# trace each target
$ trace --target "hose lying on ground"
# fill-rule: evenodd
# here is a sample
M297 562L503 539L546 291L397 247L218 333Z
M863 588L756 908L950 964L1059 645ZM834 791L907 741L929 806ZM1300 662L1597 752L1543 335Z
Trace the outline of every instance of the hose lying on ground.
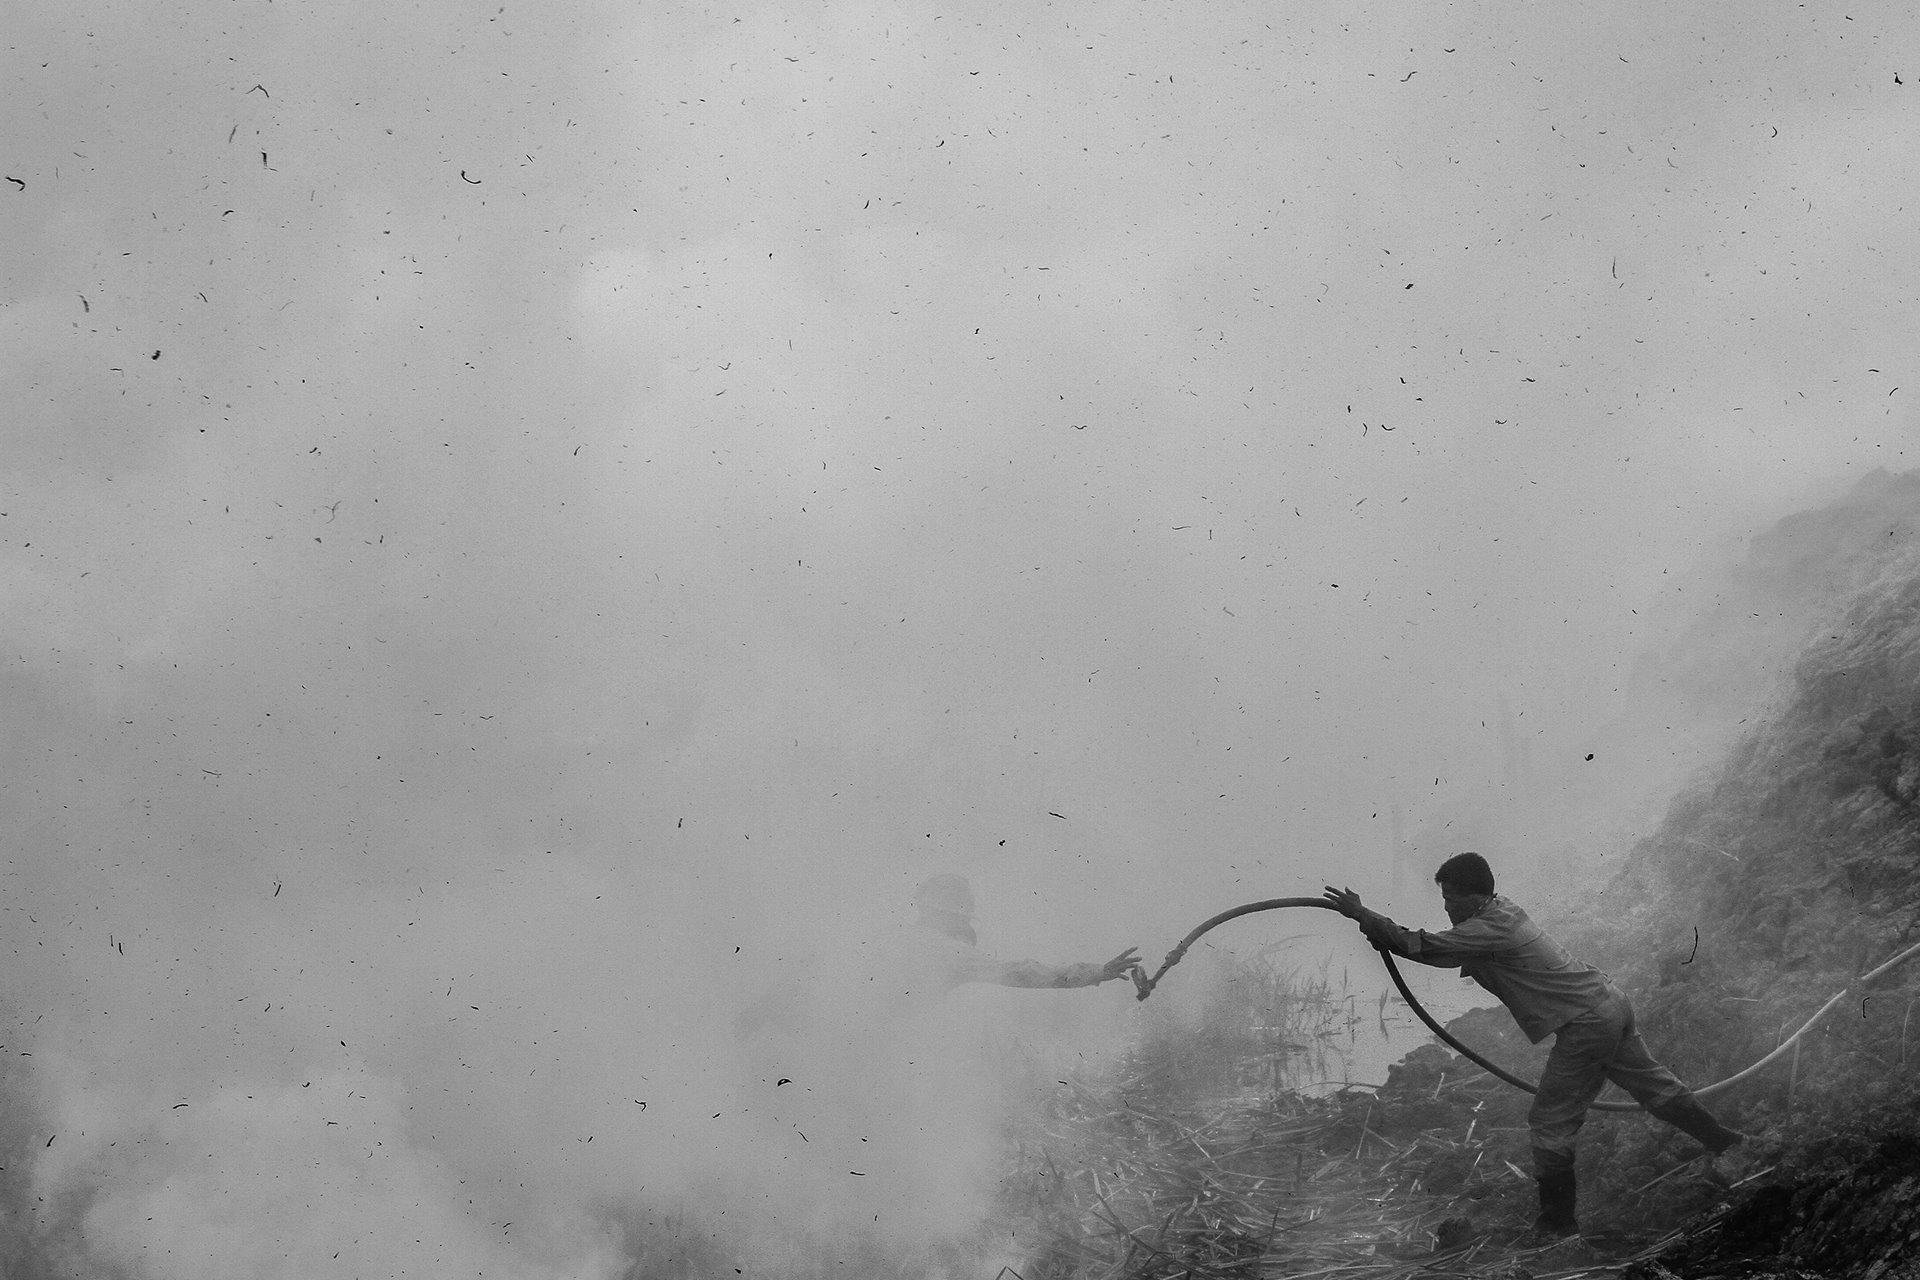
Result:
M1149 979L1138 965L1131 971L1139 1000L1144 1001L1195 941L1214 928L1240 916L1277 909L1301 907L1339 910L1325 898L1293 897L1251 902L1213 916L1184 937ZM1733 1076L1693 1090L1695 1097L1711 1097L1752 1076L1791 1050L1800 1039L1844 998L1879 979L1901 963L1920 952L1918 943L1858 978L1837 993L1769 1054ZM1410 990L1392 954L1383 950L1379 953L1398 991L1422 1022L1450 1047L1497 1078L1528 1093L1538 1092L1536 1086L1498 1067L1456 1039L1429 1014ZM1594 1110L1625 1112L1641 1110L1637 1102L1593 1102Z

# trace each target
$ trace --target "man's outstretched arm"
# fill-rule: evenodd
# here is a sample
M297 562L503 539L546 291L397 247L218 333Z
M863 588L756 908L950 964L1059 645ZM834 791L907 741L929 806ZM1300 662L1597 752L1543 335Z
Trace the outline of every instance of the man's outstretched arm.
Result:
M1104 964L1082 963L1055 966L1032 960L1001 961L984 954L978 955L975 970L964 980L1027 988L1070 988L1091 986L1125 976L1139 961L1137 948L1130 948Z
M1335 908L1356 921L1376 948L1429 966L1459 968L1480 957L1497 954L1514 945L1510 933L1476 918L1439 933L1406 929L1385 916L1366 907L1352 890L1326 886L1325 897Z

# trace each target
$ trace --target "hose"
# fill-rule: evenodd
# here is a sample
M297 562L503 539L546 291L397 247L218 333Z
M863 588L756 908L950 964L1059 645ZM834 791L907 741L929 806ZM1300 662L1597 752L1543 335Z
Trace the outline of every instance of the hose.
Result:
M1304 907L1339 911L1335 905L1323 898L1293 897L1258 901L1238 906L1208 919L1185 936L1149 979L1137 964L1131 971L1139 1001L1145 1001L1168 971L1177 964L1195 941L1216 927L1241 916L1276 909ZM1853 981L1827 1001L1802 1026L1767 1055L1736 1074L1692 1091L1696 1098L1713 1096L1752 1076L1783 1056L1820 1020L1850 994L1871 984L1920 951L1918 943ZM1436 1036L1467 1059L1504 1082L1529 1093L1537 1093L1537 1086L1509 1073L1460 1042L1430 1015L1410 990L1392 954L1382 949L1379 953L1394 984L1415 1014ZM1596 1111L1631 1112L1643 1109L1637 1102L1597 1101L1589 1105Z
M1245 904L1213 916L1187 934L1166 957L1158 970L1150 979L1146 977L1142 968L1137 965L1130 971L1136 987L1138 1000L1145 1001L1163 976L1179 961L1194 942L1217 926L1244 915L1282 908L1309 907L1337 910L1332 903L1322 898L1308 897L1292 897L1264 900Z

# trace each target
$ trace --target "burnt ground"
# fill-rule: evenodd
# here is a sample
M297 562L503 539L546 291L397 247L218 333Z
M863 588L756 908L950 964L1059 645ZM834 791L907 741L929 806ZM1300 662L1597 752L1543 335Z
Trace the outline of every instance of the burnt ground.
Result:
M1641 1114L1593 1118L1582 1140L1582 1239L1548 1245L1528 1235L1536 1207L1525 1122L1527 1097L1438 1046L1428 1046L1393 1067L1387 1085L1315 1098L1265 1088L1181 1098L1146 1060L1116 1080L1060 1082L1041 1122L1016 1137L1004 1201L1028 1254L1015 1270L1022 1280L1373 1280L1449 1276L1512 1280L1612 1276L1630 1280L1920 1280L1920 1131L1882 1133L1863 1157L1859 1141L1789 1156L1774 1133L1763 1131L1734 1159L1710 1163L1691 1141Z
M1888 1133L1865 1160L1850 1167L1808 1171L1761 1186L1709 1222L1626 1273L1628 1280L1718 1280L1722 1278L1794 1277L1804 1280L1909 1280L1920 1277L1920 1131Z

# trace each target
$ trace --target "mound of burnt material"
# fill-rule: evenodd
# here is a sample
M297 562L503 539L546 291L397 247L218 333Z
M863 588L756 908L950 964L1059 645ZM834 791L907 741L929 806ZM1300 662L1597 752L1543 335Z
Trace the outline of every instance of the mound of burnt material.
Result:
M1628 1280L1705 1280L1709 1277L1799 1276L1807 1280L1910 1280L1920 1277L1920 1132L1889 1134L1866 1159L1850 1167L1811 1173L1763 1189L1700 1231L1627 1272Z

